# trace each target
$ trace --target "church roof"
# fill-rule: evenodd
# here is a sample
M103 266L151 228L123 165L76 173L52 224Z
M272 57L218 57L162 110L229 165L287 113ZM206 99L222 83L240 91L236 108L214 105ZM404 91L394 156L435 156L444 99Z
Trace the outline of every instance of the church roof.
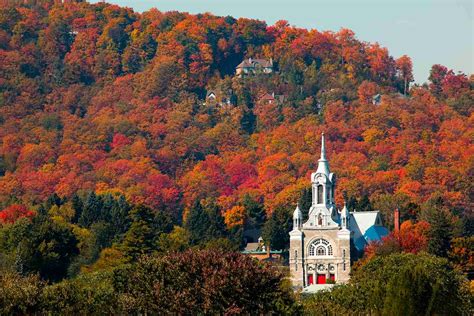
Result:
M388 234L388 230L385 227L381 226L381 222L379 216L379 211L369 211L365 212L351 212L350 230L354 233L353 238L355 247L359 250L362 251L369 242L381 240L385 236Z
M372 226L365 232L364 237L367 242L375 241L379 241L380 240L389 233L388 229L382 226Z
M359 230L363 236L367 230L371 227L376 224L377 218L379 216L379 212L377 211L368 211L366 212L352 212L351 214L356 222Z

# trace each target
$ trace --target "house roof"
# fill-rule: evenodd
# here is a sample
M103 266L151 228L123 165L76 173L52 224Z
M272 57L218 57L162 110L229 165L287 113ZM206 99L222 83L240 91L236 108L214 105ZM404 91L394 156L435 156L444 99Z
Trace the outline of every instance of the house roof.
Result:
M244 251L247 252L253 252L257 251L260 245L258 242L253 242L255 243L247 243L247 244Z
M265 68L269 68L273 67L273 63L272 60L261 59L257 59L247 58L249 59L245 59L235 68L253 68L258 64L263 67Z

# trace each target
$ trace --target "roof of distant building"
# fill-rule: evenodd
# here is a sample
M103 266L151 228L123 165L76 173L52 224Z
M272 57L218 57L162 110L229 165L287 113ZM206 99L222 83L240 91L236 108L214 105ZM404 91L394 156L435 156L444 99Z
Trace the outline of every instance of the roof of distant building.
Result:
M247 58L249 59L245 59L235 68L253 68L258 64L263 67L265 68L269 68L273 67L273 62L270 58L270 60L262 59L257 59Z

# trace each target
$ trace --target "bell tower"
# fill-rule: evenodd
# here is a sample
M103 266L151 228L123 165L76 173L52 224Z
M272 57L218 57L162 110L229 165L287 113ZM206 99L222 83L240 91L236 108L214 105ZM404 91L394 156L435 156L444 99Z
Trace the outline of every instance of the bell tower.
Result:
M325 139L324 132L321 137L321 152L317 170L311 174L312 192L312 205L309 212L309 219L306 225L323 228L331 228L338 225L336 221L338 216L335 211L335 206L334 191L336 183L336 179L334 174L330 172L329 164L326 158Z

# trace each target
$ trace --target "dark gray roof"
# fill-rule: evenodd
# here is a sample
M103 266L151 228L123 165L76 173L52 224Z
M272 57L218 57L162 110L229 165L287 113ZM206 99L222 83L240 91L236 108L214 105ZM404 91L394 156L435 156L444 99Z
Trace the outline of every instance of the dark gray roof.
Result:
M271 60L261 59L257 59L247 58L249 59L245 59L235 68L255 68L257 64L264 68L272 68L273 66L273 61Z

